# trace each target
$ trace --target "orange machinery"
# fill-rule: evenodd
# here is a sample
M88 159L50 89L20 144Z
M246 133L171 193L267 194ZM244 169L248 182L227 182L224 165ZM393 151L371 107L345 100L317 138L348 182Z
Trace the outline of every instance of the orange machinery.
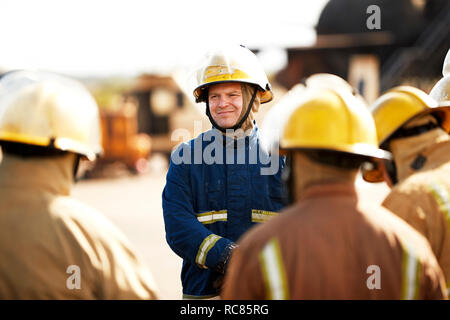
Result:
M144 133L138 133L137 106L131 99L123 103L118 110L111 111L109 110L100 110L101 125L102 133L102 142L104 153L98 160L98 165L115 162L123 162L132 173L141 173L147 171L148 159L150 155L152 145L150 136Z

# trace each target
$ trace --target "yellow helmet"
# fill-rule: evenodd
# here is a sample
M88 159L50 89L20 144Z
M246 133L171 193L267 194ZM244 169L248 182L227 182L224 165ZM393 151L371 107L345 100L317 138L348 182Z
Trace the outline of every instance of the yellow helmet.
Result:
M16 71L5 74L0 80L0 141L6 141L47 147L76 153L84 156L93 161L102 150L101 146L100 125L98 109L96 102L88 90L77 81L51 73L35 71Z
M450 131L450 108L445 106L439 107L437 102L424 92L416 88L409 86L400 86L392 89L378 98L371 107L371 111L375 121L378 137L378 142L380 146L390 138L395 132L406 124L411 120L426 114L432 114L437 115L441 120L441 127L448 132Z
M297 102L297 107L292 110L285 122L280 140L280 148L284 150L306 150L316 149L329 150L378 159L390 159L390 153L378 148L375 125L372 117L364 102L356 97L348 90L325 88L319 88L310 92Z
M279 151L279 139L281 131L280 130L285 119L289 114L289 110L295 108L299 101L305 93L306 88L303 84L299 83L292 88L274 105L268 110L265 116L260 129L260 147L268 152Z
M197 102L206 102L205 88L212 84L227 82L241 82L256 85L259 90L261 103L265 103L271 101L273 97L270 84L262 66L255 55L248 49L242 46L231 46L218 49L212 51L207 54L202 65L197 72L197 86L194 91L194 96Z
M267 113L262 124L260 131L260 143L264 150L278 150L279 146L279 137L282 135L281 128L286 119L293 110L297 108L305 96L308 96L308 93L314 90L327 89L343 91L347 91L351 93L364 104L365 103L362 97L356 94L355 89L346 81L337 75L326 73L316 73L305 79L304 83L298 83L285 94Z
M448 132L450 131L450 106L439 106L438 103L424 92L416 88L408 86L399 86L390 90L378 98L371 107L371 111L375 121L378 135L378 142L380 146L387 141L401 128L412 120L427 114L433 114L439 117L441 120L440 124L442 128ZM370 182L382 182L384 178L379 165L374 164L374 166L362 169L362 176L365 181Z

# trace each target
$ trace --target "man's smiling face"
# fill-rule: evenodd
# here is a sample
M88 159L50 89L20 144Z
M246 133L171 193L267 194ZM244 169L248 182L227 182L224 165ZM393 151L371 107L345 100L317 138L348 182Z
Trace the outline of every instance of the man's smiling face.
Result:
M236 82L227 82L212 85L209 87L208 94L210 112L215 122L222 128L232 128L238 121L241 114L243 101L242 96L241 84Z

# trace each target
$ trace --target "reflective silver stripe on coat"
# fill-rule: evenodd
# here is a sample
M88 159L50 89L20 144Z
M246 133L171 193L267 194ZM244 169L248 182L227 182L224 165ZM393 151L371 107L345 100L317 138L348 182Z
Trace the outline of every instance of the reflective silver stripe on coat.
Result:
M448 227L450 230L450 197L448 191L445 186L435 182L433 182L428 185L428 189L436 200L439 205L440 211L445 215L447 222ZM450 282L446 284L447 288L447 295L450 299Z
M197 264L201 267L206 269L207 267L205 264L207 255L209 251L221 237L217 235L213 234L211 234L205 238L200 245L199 249L197 253L196 260L195 260Z
M227 221L227 210L222 210L218 211L211 211L198 214L197 215L197 220L203 224L210 224L219 221Z
M265 246L260 254L260 259L262 271L263 279L266 287L266 291L269 299L276 300L285 300L289 298L289 292L286 279L286 275L282 258L280 246L278 240L274 238Z
M450 227L450 197L448 192L446 188L443 186L437 183L433 182L428 185L429 189L431 193L438 203L441 211L443 212Z
M403 273L402 277L403 281L402 286L402 300L410 300L417 299L418 297L419 286L420 266L416 253L414 249L411 245L407 243L403 243L403 264L402 269Z
M269 220L278 214L277 212L268 211L262 210L252 209L252 222L265 222Z

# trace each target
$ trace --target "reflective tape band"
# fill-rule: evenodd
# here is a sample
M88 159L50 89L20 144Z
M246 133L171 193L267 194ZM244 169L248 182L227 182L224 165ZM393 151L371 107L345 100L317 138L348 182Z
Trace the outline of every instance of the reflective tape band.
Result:
M238 69L227 66L211 66L207 68L205 76L205 83L208 83L220 81L226 81L244 79L250 79L249 75L242 71Z
M196 260L195 260L197 264L201 267L206 269L208 267L205 265L206 259L206 257L209 251L221 237L217 235L213 234L211 234L205 238L200 245L199 249L197 253Z
M199 214L197 214L197 220L203 224L210 224L219 221L227 221L227 210L222 210L218 211L212 211Z
M268 211L262 210L252 209L252 222L265 222L269 220L278 214L277 212Z
M402 280L402 300L412 300L418 298L419 287L420 265L417 256L413 247L406 243L403 243L403 256L402 273L403 271Z
M449 226L450 228L450 197L448 192L445 187L437 183L429 183L428 188L431 193L438 203L439 205L440 210L445 214L446 219Z
M450 197L448 191L445 186L435 182L433 182L428 185L428 189L431 193L439 205L439 208L441 212L445 215L447 222L448 227L450 230ZM450 282L446 284L447 290L447 296L450 300Z
M286 275L284 267L279 243L277 239L272 239L263 249L259 256L261 264L263 277L264 282L266 287L266 291L269 299L276 300L285 300L289 298L289 292L286 279Z

